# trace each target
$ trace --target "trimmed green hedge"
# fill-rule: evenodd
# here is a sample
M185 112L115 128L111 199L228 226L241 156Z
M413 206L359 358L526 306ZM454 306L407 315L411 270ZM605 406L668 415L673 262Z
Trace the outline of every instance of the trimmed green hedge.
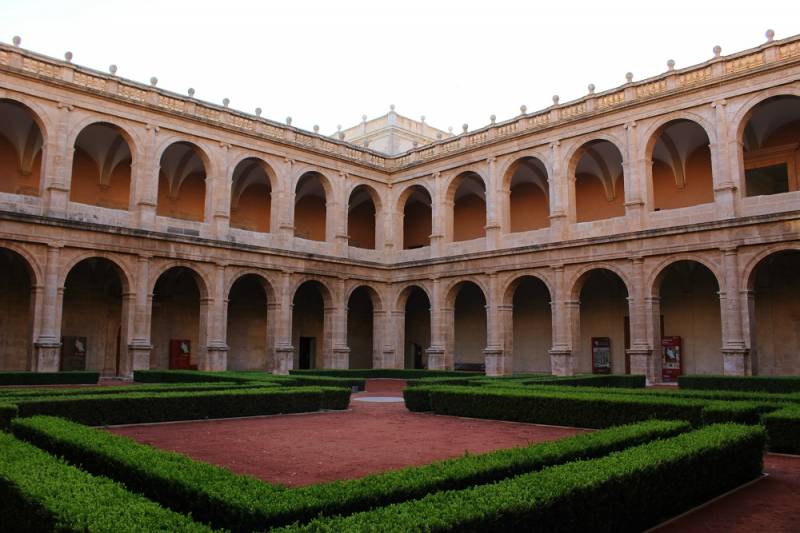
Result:
M349 404L350 391L340 388L305 387L301 388L270 388L263 387L251 389L193 392L168 392L156 394L140 393L28 399L17 401L19 416L52 415L89 425L107 425L215 418L224 418L317 411L321 409L346 409Z
M646 376L642 375L620 375L610 374L608 375L583 375L564 377L552 377L532 378L528 380L520 381L521 384L551 385L557 385L578 387L580 386L603 387L630 388L644 388L646 385Z
M0 372L0 385L42 385L65 384L96 384L100 376L99 372L89 371L67 371L65 372Z
M7 403L2 403L0 406L0 430L2 430L9 427L10 421L18 415L18 410L16 405Z
M297 386L311 386L342 387L351 389L365 390L365 378L343 378L311 375L279 376L263 372L240 372L232 371L208 372L185 370L143 370L134 372L134 381L146 383L189 383L212 382L227 382L244 384L270 382L292 387Z
M733 376L711 375L683 375L678 378L679 388L684 389L723 390L752 391L760 391L778 393L800 392L800 376Z
M667 438L690 429L686 422L652 421L583 434L560 440L454 459L372 475L360 479L320 484L288 490L272 486L201 463L195 463L180 455L151 448L122 437L51 417L14 420L13 427L15 434L85 467L94 473L112 477L160 502L171 505L215 526L243 530L257 529L313 518L320 515L347 514L397 502L418 498L437 491L459 489L492 482L574 460L593 458L659 438Z
M310 370L292 370L289 372L291 376L303 376L352 377L362 378L415 379L431 377L464 377L473 378L485 375L481 372L461 371L431 370L417 369L308 369Z
M190 513L198 520L221 527L236 529L247 529L253 524L248 521L253 510L269 505L278 493L286 491L284 487L263 482L249 476L235 474L229 470L193 460L183 455L140 444L128 438L58 418L37 416L29 419L15 419L12 428L14 434L54 454L62 456L93 474L107 476L124 484L129 488L179 512Z
M24 531L28 532L67 531L83 532L158 531L191 532L212 531L186 517L163 508L151 501L127 491L119 484L102 477L95 477L52 456L29 444L17 440L9 434L0 433L0 517L4 531Z
M23 399L79 396L124 394L131 393L151 393L195 391L230 390L242 390L246 388L267 387L280 387L280 383L262 382L233 383L229 382L210 382L206 383L166 383L146 385L130 385L69 388L33 388L0 390L0 402L11 402Z
M210 372L186 370L135 370L133 376L134 382L147 383L182 383L205 382L231 382L246 383L254 380L228 374L224 372Z
M767 430L769 442L769 446L772 451L796 454L800 454L800 406L789 406L774 412L762 415L762 423Z
M347 532L375 531L392 532L423 531L591 531L595 532L642 531L757 477L762 469L764 434L758 426L716 425L665 440L659 440L589 461L577 461L498 482L464 490L438 492L421 499L379 508L347 517L321 518L303 526L296 525L280 531Z

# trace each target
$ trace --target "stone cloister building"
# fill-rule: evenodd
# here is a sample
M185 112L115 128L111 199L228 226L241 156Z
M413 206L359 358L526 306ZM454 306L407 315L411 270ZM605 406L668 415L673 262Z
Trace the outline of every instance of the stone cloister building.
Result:
M718 49L707 62L678 70L671 61L665 73L599 93L591 85L586 96L513 118L388 155L336 136L331 138L210 103L118 77L32 53L15 45L0 45L0 371L85 368L127 377L133 370L181 365L206 369L263 369L282 373L297 367L354 368L451 367L485 364L487 373L544 372L563 374L593 371L591 338L608 338L612 373L646 373L651 381L661 380L661 336L681 336L684 373L800 375L800 36L777 41L769 31L765 44L727 56Z

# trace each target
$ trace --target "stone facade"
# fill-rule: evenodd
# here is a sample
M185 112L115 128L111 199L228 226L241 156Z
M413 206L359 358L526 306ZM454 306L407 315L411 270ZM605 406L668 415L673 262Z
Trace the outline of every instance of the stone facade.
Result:
M207 369L265 369L282 374L297 366L398 368L423 365L433 369L484 363L488 374L530 371L564 374L592 371L591 338L610 338L612 372L645 373L652 382L661 380L661 336L681 336L685 373L800 374L800 37L772 39L760 47L701 63L635 83L630 76L624 86L553 106L392 156L339 139L333 139L162 90L45 57L14 46L0 47L0 370L52 371L78 364L113 376L178 364ZM180 361L182 341L189 357Z

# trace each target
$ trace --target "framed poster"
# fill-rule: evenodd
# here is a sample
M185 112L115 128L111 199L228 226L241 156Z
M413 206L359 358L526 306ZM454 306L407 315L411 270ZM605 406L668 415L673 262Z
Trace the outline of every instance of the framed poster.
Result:
M609 337L592 337L591 341L592 357L592 371L596 374L607 374L611 373L611 345Z
M191 344L190 340L184 339L171 339L169 347L169 369L190 369L191 351Z
M682 359L682 342L680 336L662 336L662 381L667 383L672 382L676 382L681 373Z
M87 337L82 336L64 336L61 340L61 348L60 371L81 371L86 370Z

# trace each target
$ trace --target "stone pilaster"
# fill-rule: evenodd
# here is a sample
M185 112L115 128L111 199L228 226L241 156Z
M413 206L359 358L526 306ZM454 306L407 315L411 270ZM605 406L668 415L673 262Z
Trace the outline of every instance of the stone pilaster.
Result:
M580 304L569 300L568 289L565 285L563 265L553 266L554 280L554 293L551 305L553 342L552 347L549 351L551 363L551 372L555 375L573 375L575 371L575 365L572 347L573 330L576 326L573 322L573 309Z
M744 341L742 323L742 313L740 303L738 257L736 246L731 246L722 249L725 286L724 292L720 292L721 313L723 340L721 352L723 357L723 372L727 375L748 375L752 373L749 351Z
M629 357L631 374L644 374L649 382L658 382L660 377L656 375L656 370L652 360L653 356L653 350L648 340L647 329L647 321L648 317L645 296L646 290L644 286L644 262L642 258L636 256L632 261L632 268L631 285L628 299L629 307L630 346L626 351Z
M41 325L39 337L35 340L36 362L35 370L39 372L54 372L59 370L61 341L61 325L59 320L61 297L64 289L59 285L60 245L48 245L43 292L41 302L41 310L37 311Z

